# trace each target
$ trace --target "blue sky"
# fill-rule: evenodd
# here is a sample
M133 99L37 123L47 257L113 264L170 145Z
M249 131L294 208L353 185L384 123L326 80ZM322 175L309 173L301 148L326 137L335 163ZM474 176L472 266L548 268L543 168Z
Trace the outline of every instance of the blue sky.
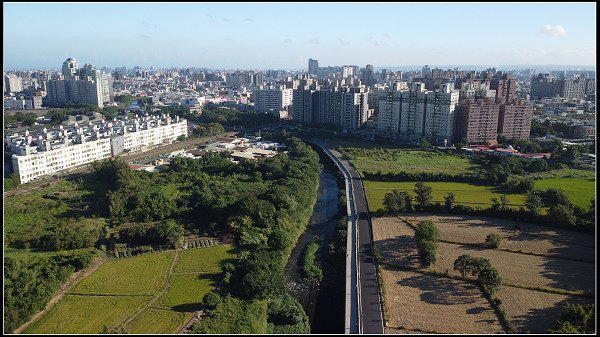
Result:
M99 67L133 66L154 67L184 66L229 69L306 69L308 58L317 58L320 66L351 64L363 66L369 63L376 67L415 65L594 65L596 56L596 32L595 3L564 4L452 3L327 3L252 3L207 4L203 3L128 3L72 3L38 4L3 3L4 69L43 68L59 68L66 57L75 57L81 64L90 63Z

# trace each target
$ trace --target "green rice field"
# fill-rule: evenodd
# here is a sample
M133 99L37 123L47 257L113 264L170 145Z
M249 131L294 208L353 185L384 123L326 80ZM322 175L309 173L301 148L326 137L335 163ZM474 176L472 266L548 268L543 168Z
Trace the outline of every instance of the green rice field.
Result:
M148 308L137 318L130 323L126 329L128 333L135 334L171 334L177 332L189 319L194 314L186 312L179 312L168 310L153 308ZM160 322L160 325L155 323Z
M212 247L197 249L191 249L183 251L180 254L179 260L175 268L175 273L196 272L201 272L210 273L219 272L221 269L221 264L223 260L231 259L235 257L234 249L229 245L218 245Z
M49 312L26 329L23 333L40 334L74 334L79 333L96 334L101 333L105 325L109 328L115 327L121 324L147 301L150 299L150 296L91 296L65 295Z
M595 178L548 178L546 179L535 181L534 186L535 190L545 190L550 188L559 189L565 191L573 204L577 205L585 209L589 209L591 200L595 199Z
M425 182L425 184L432 187L432 202L434 203L438 201L443 204L445 200L444 199L448 192L455 192L455 199L457 203L473 207L488 208L492 203L490 199L494 197L500 200L501 193L496 193L492 187L452 182ZM383 207L383 200L385 195L395 189L407 192L415 197L414 189L416 182L382 182L364 181L364 186L368 204L370 211L374 211ZM507 194L510 207L517 208L523 207L527 196L520 194Z
M105 263L94 272L77 285L71 292L75 293L98 294L155 294L161 289L165 281L166 274L175 254L172 250L171 252L154 253L127 258L114 260Z
M158 303L162 306L171 308L181 306L192 308L197 307L199 303L201 303L205 294L211 291L214 287L214 276L211 274L176 274L171 277L171 284L167 293L161 297Z
M180 251L173 270L173 274L169 274L169 268L176 257L175 251L148 254L127 258L109 260L84 279L72 289L51 309L42 317L26 329L24 333L100 333L105 326L109 329L117 329L124 328L127 333L176 333L191 317L206 293L214 290L214 283L220 278L221 266L224 262L235 257L234 248L230 245L219 245L211 247L191 249ZM150 305L150 299L159 295L158 300ZM128 318L133 318L126 326L122 326ZM149 306L137 313L145 304Z

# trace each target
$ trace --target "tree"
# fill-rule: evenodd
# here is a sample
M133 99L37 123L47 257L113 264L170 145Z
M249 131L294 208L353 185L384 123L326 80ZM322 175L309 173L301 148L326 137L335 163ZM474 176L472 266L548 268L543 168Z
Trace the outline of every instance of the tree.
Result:
M455 141L455 145L456 149L461 149L467 145L468 143L467 139L463 138L462 138L456 142Z
M412 210L411 199L410 195L406 192L401 192L395 188L392 192L386 194L383 201L384 209L389 213L394 214L398 214L410 211Z
M569 197L564 190L556 189L551 188L546 190L542 193L542 197L543 201L546 206L550 207L554 205L570 205Z
M213 291L206 293L203 298L202 303L209 309L214 309L220 302L221 304L221 298L218 294Z
M539 215L540 213L540 209L542 205L542 200L540 196L536 193L529 193L526 200L525 205L529 211L533 213L535 215Z
M487 293L491 295L497 291L502 283L502 280L496 269L492 267L487 267L480 271L478 278L478 281Z
M498 248L503 238L497 234L493 233L491 233L487 235L485 241L486 243L490 244L490 246L494 248Z
M418 241L426 240L431 241L438 242L440 237L439 231L433 222L428 220L426 221L422 221L418 223L415 229L415 240Z
M460 272L462 277L465 278L467 273L471 273L473 262L473 257L469 255L465 254L464 254L460 256L454 261L454 270Z
M415 198L421 209L423 209L431 203L432 195L432 190L431 186L426 186L423 182L419 181L420 182L417 182L413 191L417 194Z
M424 138L422 138L419 143L420 146L424 148L431 147L431 144Z
M481 271L487 268L491 268L491 264L489 260L485 258L478 258L465 254L460 256L455 260L454 265L454 270L458 270L461 274L463 278L468 274L477 277Z
M573 211L573 207L570 205L555 204L548 211L548 217L551 223L555 225L561 226L561 225L569 227L575 226L577 219Z
M160 222L155 229L158 239L167 242L171 245L177 247L183 238L184 230L183 226L179 223L169 218L168 220Z
M452 192L448 192L448 193L446 197L444 197L445 201L445 205L446 209L451 210L453 209L456 204L455 198L455 194Z
M424 267L428 267L432 264L436 262L437 243L432 241L426 240L422 240L417 243L420 259L421 262Z
M493 198L490 198L492 204L491 205L491 209L496 211L501 209L501 204L496 197L491 197Z

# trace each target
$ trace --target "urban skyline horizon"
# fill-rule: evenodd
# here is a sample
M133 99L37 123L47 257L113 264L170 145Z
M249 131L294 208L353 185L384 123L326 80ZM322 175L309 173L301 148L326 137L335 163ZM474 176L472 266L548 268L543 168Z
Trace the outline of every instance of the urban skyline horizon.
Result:
M561 71L596 71L596 65L570 64L506 64L508 65L497 64L425 64L398 65L392 66L377 66L372 64L375 71L379 71L383 69L390 71L404 71L419 70L426 65L432 68L468 70L484 70L490 68L507 71L514 70L525 70L529 69L534 70ZM281 71L307 72L308 67L298 68L282 68L274 67L270 68L258 67L214 67L187 65L181 65L177 66L169 65L143 65L137 64L110 66L93 64L89 62L79 62L82 64L91 64L99 69L112 69L123 68L132 69L136 68L157 70L166 69L195 69L213 71L266 71L268 70ZM61 66L31 67L8 67L3 64L3 71L30 71L40 70L49 71L61 71ZM366 65L351 63L320 65L318 67L330 67L353 66L365 67ZM70 57L76 60L81 61L76 57Z

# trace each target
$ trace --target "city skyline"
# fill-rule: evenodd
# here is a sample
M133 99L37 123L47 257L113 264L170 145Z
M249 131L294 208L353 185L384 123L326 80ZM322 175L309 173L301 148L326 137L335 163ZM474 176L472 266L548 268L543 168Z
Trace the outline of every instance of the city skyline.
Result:
M417 4L383 3L309 4L305 3L269 4L262 3L244 4L162 4L158 3L136 4L35 4L9 3L4 5L4 69L55 69L70 56L99 67L191 67L215 69L306 69L308 58L318 59L320 66L351 64L361 65L373 64L375 68L428 65L522 66L561 65L595 67L595 3L565 4L483 4L431 3Z

